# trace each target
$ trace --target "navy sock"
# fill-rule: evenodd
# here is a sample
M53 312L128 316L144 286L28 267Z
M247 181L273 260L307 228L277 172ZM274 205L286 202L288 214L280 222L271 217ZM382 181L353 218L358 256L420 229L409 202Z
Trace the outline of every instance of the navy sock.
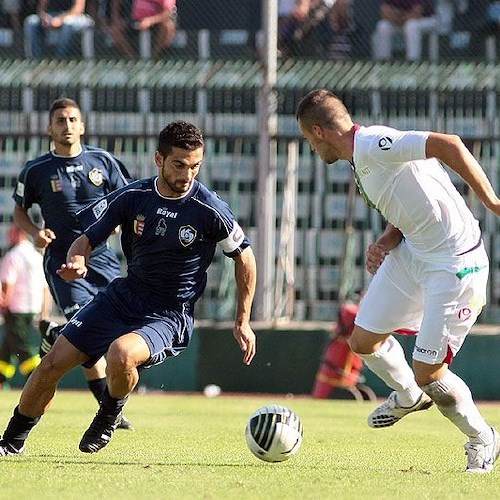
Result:
M110 415L117 416L122 410L124 406L128 399L128 396L124 398L118 399L114 398L110 396L108 387L106 386L102 396L101 404L101 408L102 412L106 415Z
M19 413L18 406L16 406L8 425L3 435L3 439L14 446L14 447L19 450L24 446L24 442L27 438L30 431L39 421L41 417L34 418L25 416Z
M96 379L87 381L87 382L89 389L93 394L96 400L100 403L102 399L103 394L106 387L106 378L104 377L102 378Z

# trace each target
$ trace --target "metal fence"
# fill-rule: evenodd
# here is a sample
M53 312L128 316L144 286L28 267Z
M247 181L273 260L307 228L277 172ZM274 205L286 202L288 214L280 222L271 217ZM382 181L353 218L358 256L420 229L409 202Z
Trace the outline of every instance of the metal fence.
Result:
M480 161L497 189L500 164L500 67L493 63L456 62L444 64L399 62L386 64L357 61L300 61L286 60L279 63L275 88L277 125L276 144L276 233L271 243L277 272L270 278L276 288L274 314L301 320L333 320L340 289L341 262L346 250L343 231L347 210L350 173L348 164L342 163L327 167L299 137L294 117L297 102L311 87L326 86L342 96L357 121L366 125L378 122L401 128L428 129L460 134ZM49 149L45 135L50 101L63 95L74 98L81 104L85 117L88 142L108 149L121 158L137 178L154 174L153 154L156 147L156 134L169 120L183 118L201 126L207 138L206 163L200 174L202 180L228 200L253 241L257 242L260 221L258 183L259 159L259 92L264 81L261 64L249 60L129 61L20 61L0 60L0 246L5 244L4 230L12 210L12 190L21 164ZM498 218L485 211L455 175L455 181L481 222L492 261L488 315L498 314L500 308L500 229ZM231 268L219 254L211 270L206 293L199 306L199 318L229 319L232 315ZM382 223L377 214L356 198L354 216L355 235L353 263L349 271L355 288L363 288L369 278L363 270L363 251L380 230Z
M347 194L349 187L350 167L345 161L329 167L317 159L304 143L288 137L278 137L278 181L276 226L278 230L275 251L277 272L276 287L288 277L283 293L290 294L283 303L281 291L276 296L276 314L299 320L332 320L339 295L341 266L345 248L344 222L347 215ZM256 151L258 145L256 136L208 136L205 164L200 173L201 180L229 201L236 215L254 243L257 238L257 204L256 181L258 169ZM12 190L22 162L48 149L48 140L39 136L11 135L1 137L0 186L0 242L5 245L5 229L12 212ZM122 159L136 177L152 176L156 170L152 159L156 144L156 136L136 136L125 135L99 136L90 134L86 139L89 144L105 147ZM210 270L207 290L199 305L199 318L229 320L233 313L233 290L230 285L233 269L221 254L217 253L215 261ZM380 231L382 222L374 211L367 208L358 196L355 201L354 220L355 234L352 267L349 271L355 289L363 289L370 280L363 267L364 250ZM489 216L458 178L454 176L457 185L482 223L486 242L492 261L492 268L489 293L491 314L500 308L500 232L497 218ZM498 187L498 169L500 162L500 140L481 138L470 141L470 146ZM287 165L291 162L295 165L297 180L292 200L294 207L283 207L286 197ZM282 259L290 250L293 256L293 268L288 276L282 276L286 269ZM290 209L295 216L292 226L286 225L284 219ZM290 156L290 144L298 144L298 157ZM113 244L119 252L118 239ZM291 241L294 249L285 248Z

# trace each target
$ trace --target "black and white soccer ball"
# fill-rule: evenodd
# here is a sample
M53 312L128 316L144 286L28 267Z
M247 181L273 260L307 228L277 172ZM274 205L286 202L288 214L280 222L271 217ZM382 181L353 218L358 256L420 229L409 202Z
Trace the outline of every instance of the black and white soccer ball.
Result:
M264 461L271 462L281 462L287 460L293 455L297 453L301 445L303 436L303 429L301 421L298 415L290 409L284 406L275 404L263 406L256 410L250 417L246 425L245 436L247 444L251 452L258 458Z

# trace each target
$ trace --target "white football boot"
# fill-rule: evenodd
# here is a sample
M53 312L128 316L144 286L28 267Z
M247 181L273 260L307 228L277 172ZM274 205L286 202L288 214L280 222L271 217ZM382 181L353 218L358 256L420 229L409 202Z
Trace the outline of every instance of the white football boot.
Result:
M373 411L367 418L368 425L373 428L382 428L391 426L408 414L418 411L425 410L432 406L433 402L427 394L423 393L415 404L410 407L403 407L398 404L396 396L398 394L394 391L389 395L388 399Z
M478 473L486 473L491 471L495 461L498 457L500 453L500 434L492 427L493 435L493 440L489 445L485 445L468 442L464 445L465 451L467 458L467 464L465 472Z

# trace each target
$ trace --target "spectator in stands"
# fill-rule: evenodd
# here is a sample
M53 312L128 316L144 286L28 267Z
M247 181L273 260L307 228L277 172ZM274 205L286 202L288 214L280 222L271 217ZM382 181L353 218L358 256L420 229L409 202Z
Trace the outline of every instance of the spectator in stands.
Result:
M93 27L95 23L90 17L85 14L85 0L39 0L36 14L28 15L24 22L25 56L38 58L51 55L57 58L65 58L72 54L72 43L75 34Z
M132 19L134 22L134 28L139 31L149 30L153 28L156 31L153 46L152 54L154 58L158 58L164 49L170 46L175 35L176 29L176 0L133 0L132 5Z
M130 43L127 31L131 28L131 0L121 1L123 0L108 0L103 3L103 12L100 13L100 19L102 19L108 33L120 55L129 59L137 57L137 55L132 44Z
M305 22L308 16L310 7L310 0L279 0L278 7L278 48L281 55L288 57L300 54L300 42L297 38L297 34Z
M1 5L2 12L8 15L10 27L16 32L21 32L20 9L21 8L19 0L2 0L0 5Z
M349 39L345 34L350 30L349 11L350 0L281 0L278 7L278 46L282 56L312 56L344 58L349 51Z
M13 377L16 370L16 364L23 375L27 376L39 365L38 345L33 342L34 332L33 321L36 315L48 315L51 303L47 285L44 275L42 254L36 249L26 233L12 223L7 230L7 237L10 248L0 262L0 280L1 284L0 305L4 320L4 339L0 346L0 386Z
M327 57L331 59L345 59L349 57L351 49L351 41L352 23L350 11L351 0L336 0L326 13L326 26L328 30L328 34L326 38L328 45L326 52Z
M434 13L433 5L430 0L384 0L380 7L381 18L377 23L372 38L373 55L376 60L391 60L393 49L394 35L403 34L405 41L406 59L410 61L420 60L422 56L422 39L424 34L438 29L438 20Z

